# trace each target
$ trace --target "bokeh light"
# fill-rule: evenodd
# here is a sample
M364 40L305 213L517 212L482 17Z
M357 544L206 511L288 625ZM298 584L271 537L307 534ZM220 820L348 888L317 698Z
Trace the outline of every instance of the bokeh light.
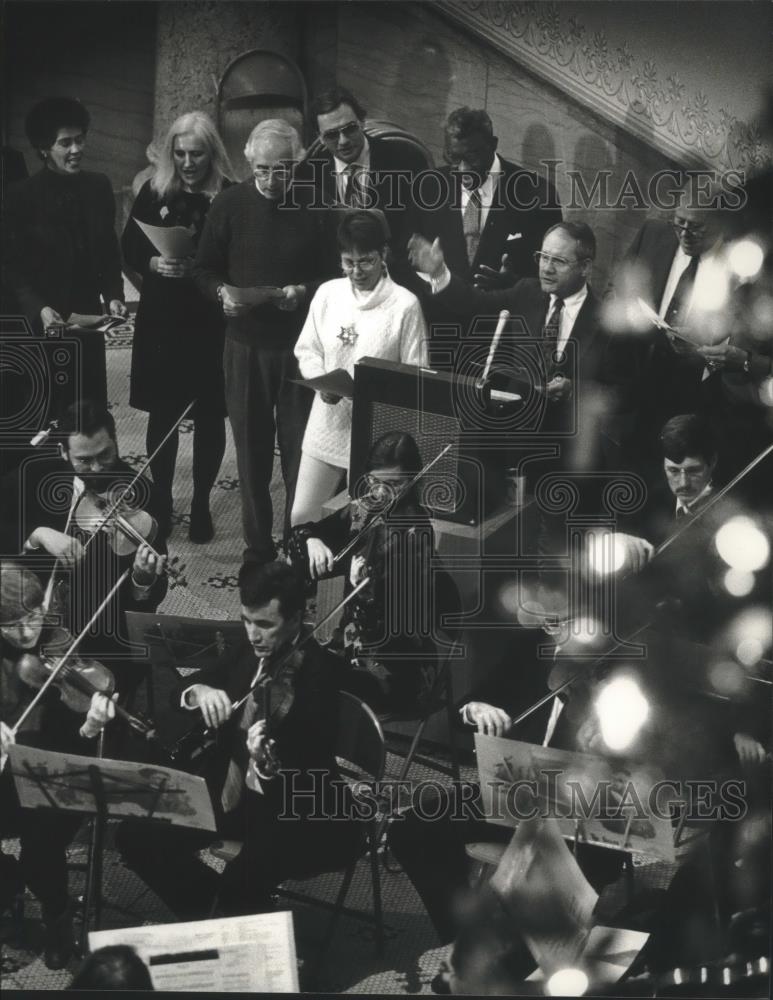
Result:
M748 636L740 640L736 648L736 656L740 663L747 667L752 667L761 660L764 653L764 648L761 641L757 638L752 636Z
M731 569L748 573L761 569L768 561L770 553L770 546L766 536L752 519L743 515L737 515L726 521L718 530L715 537L715 546L720 556Z
M587 990L589 986L588 976L581 969L573 968L566 968L557 971L546 981L546 991L549 996L582 996Z
M708 675L710 684L717 693L724 696L732 696L740 693L747 677L739 664L730 660L724 660L710 665Z
M626 561L626 546L623 538L614 533L608 532L590 532L587 537L586 544L587 559L589 571L599 577L607 576L620 572Z
M617 752L625 750L633 744L649 715L650 706L637 683L631 677L619 676L612 679L602 687L595 701L595 708L599 720L602 738L610 750Z
M764 251L758 242L750 238L744 238L734 242L730 247L727 256L728 265L734 274L743 281L753 280L759 273L764 263Z
M755 578L753 573L731 568L725 572L723 580L725 588L729 594L735 597L743 597L748 595L753 590L755 582Z

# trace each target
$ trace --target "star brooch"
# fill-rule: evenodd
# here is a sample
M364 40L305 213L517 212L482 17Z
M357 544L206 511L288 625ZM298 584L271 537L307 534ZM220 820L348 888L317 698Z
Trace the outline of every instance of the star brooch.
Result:
M340 333L337 338L345 345L352 345L356 342L358 335L353 325L349 326L341 326Z

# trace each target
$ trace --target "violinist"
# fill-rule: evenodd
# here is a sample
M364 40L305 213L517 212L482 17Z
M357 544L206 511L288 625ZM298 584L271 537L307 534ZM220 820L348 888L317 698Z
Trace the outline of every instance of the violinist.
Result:
M69 906L66 850L80 827L82 815L67 811L21 809L6 754L9 746L15 742L50 750L85 755L90 754L94 739L115 715L115 705L109 696L97 693L90 698L85 716L69 709L53 686L46 691L38 705L15 733L14 728L36 692L23 679L25 665L46 645L53 628L46 623L43 589L34 573L11 561L4 561L0 566L0 634L2 638L2 672L0 676L0 728L4 766L0 782L2 837L19 837L21 848L19 861L4 853L0 854L2 881L2 910L8 908L27 886L40 901L45 932L45 965L53 970L65 967L73 949L73 933Z
M407 433L391 430L372 445L366 464L365 484L361 494L347 506L316 523L301 524L292 529L291 560L312 581L328 575L345 574L353 587L369 576L371 583L348 604L342 624L342 642L351 668L344 685L379 713L416 713L423 708L434 680L432 628L428 614L423 621L416 609L430 607L431 570L434 553L434 533L428 513L419 500L417 484L407 490L373 531L366 528L423 467L416 440ZM336 561L335 556L364 529L361 545L354 546L346 558ZM404 606L396 596L404 597Z
M102 510L109 510L110 501L135 479L132 468L119 457L114 418L104 406L85 399L65 409L58 425L63 437L58 456L44 455L27 462L0 482L0 549L7 553L35 553L51 561L40 560L54 576L57 592L63 587L68 593L68 622L71 631L76 634L126 568L132 569L111 607L82 645L82 651L106 663L114 674L121 694L129 697L143 677L141 669L133 666L122 614L128 610L155 612L167 590L165 549L162 544L152 545L152 529L147 540L116 553L116 529L95 530ZM137 507L151 526L157 502L154 487L142 476L132 488L132 510ZM45 587L51 578L49 574L43 581Z
M175 698L194 724L217 736L207 776L218 822L217 836L244 842L240 854L228 863L220 878L195 855L213 836L189 830L123 822L116 840L125 862L149 885L181 921L207 917L216 891L223 915L238 915L271 910L271 893L282 880L338 869L350 858L358 828L345 815L345 797L334 756L338 721L339 661L312 639L305 640L303 583L286 563L244 564L239 577L241 612L247 640L233 658L188 677Z

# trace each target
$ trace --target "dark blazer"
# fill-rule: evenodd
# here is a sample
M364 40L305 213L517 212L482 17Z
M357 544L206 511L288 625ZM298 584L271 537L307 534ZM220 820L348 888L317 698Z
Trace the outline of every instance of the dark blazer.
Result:
M407 263L406 243L413 232L419 230L418 213L411 194L411 178L428 168L428 163L414 145L392 139L388 140L368 135L370 151L369 186L370 207L382 209L390 231L389 243L392 252L391 277L401 285L416 277ZM328 150L324 149L300 164L296 173L296 186L313 185L317 203L331 209L326 225L326 263L330 276L337 276L340 272L336 233L345 208L338 205L334 158Z
M0 480L0 552L16 556L33 530L38 527L49 527L59 531L64 531L71 505L73 473L60 458L53 456L34 456ZM133 564L134 553L121 557L112 552L105 536L100 535L88 548L84 560L72 571L60 569L58 578L71 581L70 613L73 620L66 623L73 633L79 630L126 568ZM87 637L80 650L95 656L120 653L125 659L129 653L125 629L115 627L115 611L104 614L98 635ZM141 598L136 597L130 574L118 592L115 605L121 613L128 611L154 612L165 596L168 585L166 575L159 577ZM38 572L45 587L54 562L42 549L40 557L27 557L31 568ZM141 487L148 490L143 507L152 514L159 510L156 492L148 479L142 479ZM127 483L134 475L134 470L120 459L115 469ZM163 554L165 546L155 545ZM74 587L78 600L72 599Z
M322 780L313 783L315 796L324 796L323 785L339 775L335 754L338 724L338 698L341 675L341 660L310 639L298 655L303 659L293 678L294 699L289 710L279 722L270 714L268 719L270 736L275 739L277 755L283 769L301 771L295 782L297 788L309 782L309 771L320 771ZM258 660L247 642L228 660L205 669L183 680L173 698L178 706L184 690L198 683L226 691L232 702L242 698L247 692L258 667ZM236 739L243 738L237 732L243 707L222 727L207 776L211 788L218 790L214 798L218 801ZM266 783L266 794L277 797L277 806L281 805L281 780ZM298 805L312 808L309 800ZM200 713L188 712L193 717L200 718Z
M120 253L115 227L115 202L109 178L102 174L83 171L74 177L60 177L44 167L39 172L9 188L4 197L4 281L14 292L19 306L37 333L42 332L40 312L44 306L55 308L65 320L71 313L101 314L112 299L124 299ZM82 213L87 243L85 273L76 273L77 257L63 193L71 189L76 191Z
M562 213L556 189L547 180L500 157L502 172L494 193L494 199L488 213L474 261L470 264L463 232L459 182L450 168L442 168L443 189L448 192L448 199L437 208L424 210L420 216L421 233L430 240L439 237L447 265L452 273L471 284L475 272L484 264L496 270L500 268L502 255L508 253L515 274L520 277L536 276L538 270L532 254L540 249L545 232L552 226L562 221Z
M704 365L693 358L676 353L664 332L653 327L649 334L638 338L631 350L632 359L635 366L638 395L636 407L638 415L634 447L648 453L653 450L662 424L672 416L681 413L693 412L701 408L701 381ZM625 257L626 262L639 264L643 272L642 298L658 313L675 254L679 245L671 224L660 220L648 220L642 225Z

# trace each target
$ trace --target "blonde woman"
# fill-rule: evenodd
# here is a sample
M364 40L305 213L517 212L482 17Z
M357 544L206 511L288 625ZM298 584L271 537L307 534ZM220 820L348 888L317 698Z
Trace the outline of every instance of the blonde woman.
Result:
M196 110L178 118L171 126L157 156L152 177L140 188L122 237L122 247L126 264L140 278L141 296L136 318L131 371L130 404L149 413L146 444L149 455L157 446L185 406L194 399L193 490L189 534L192 542L207 542L215 535L209 508L209 495L219 470L225 447L225 410L222 363L223 343L223 318L218 305L204 298L191 276L193 258L162 257L137 223L163 227L182 226L190 231L197 245L213 198L230 182L232 171L225 149L210 117ZM171 528L172 489L179 437L175 432L151 465L153 478L165 500L161 531L165 536Z

